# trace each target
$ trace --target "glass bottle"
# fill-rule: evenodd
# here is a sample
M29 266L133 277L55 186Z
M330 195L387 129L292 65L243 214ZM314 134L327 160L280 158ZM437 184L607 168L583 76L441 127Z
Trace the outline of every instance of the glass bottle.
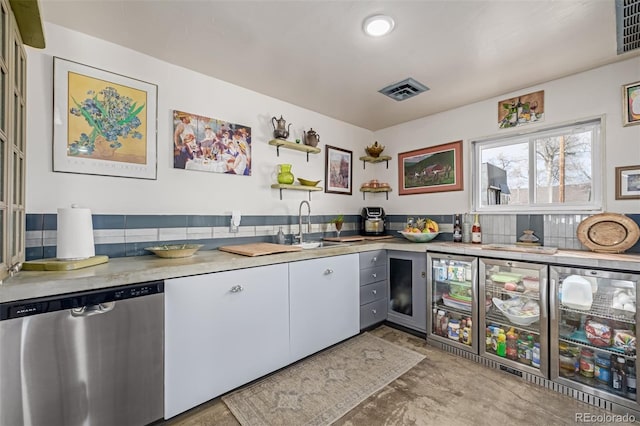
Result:
M479 221L479 215L477 214L476 213L474 222L471 231L472 236L472 240L471 242L475 244L482 244L481 227Z
M285 236L283 232L282 227L279 227L279 230L276 236L276 243L284 245L285 243Z
M456 242L462 242L462 230L460 220L460 216L459 214L455 214L454 224L453 231L453 241Z
M627 383L625 369L625 358L612 355L611 377L612 379L611 385L614 392L625 395L626 391Z
M626 361L627 375L627 387L626 385L627 394L630 398L634 399L637 391L636 386L636 371L635 364L634 360L630 359Z

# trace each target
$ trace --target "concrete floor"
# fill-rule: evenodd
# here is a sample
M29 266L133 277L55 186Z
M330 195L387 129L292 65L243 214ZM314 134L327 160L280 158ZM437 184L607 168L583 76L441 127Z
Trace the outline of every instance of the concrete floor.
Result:
M426 355L426 359L393 382L364 401L337 421L335 425L351 426L404 425L484 425L499 426L522 425L576 425L576 414L606 415L611 413L594 407L548 389L528 383L510 374L495 370L427 345L424 339L384 325L370 331L375 335ZM235 426L239 424L219 397L165 422L166 426Z

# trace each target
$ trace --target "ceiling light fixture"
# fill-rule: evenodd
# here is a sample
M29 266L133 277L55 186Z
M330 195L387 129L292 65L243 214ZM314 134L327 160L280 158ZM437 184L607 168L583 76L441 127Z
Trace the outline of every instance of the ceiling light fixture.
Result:
M366 34L373 37L378 37L383 36L391 32L394 28L395 24L394 20L390 17L385 15L377 15L366 18L363 24L363 29Z

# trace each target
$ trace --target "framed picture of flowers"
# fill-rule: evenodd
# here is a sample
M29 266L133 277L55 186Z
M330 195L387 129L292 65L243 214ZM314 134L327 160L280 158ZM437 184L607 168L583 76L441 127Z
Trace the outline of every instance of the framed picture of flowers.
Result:
M157 99L157 85L60 58L54 57L53 171L148 179L156 179L157 148L156 131Z

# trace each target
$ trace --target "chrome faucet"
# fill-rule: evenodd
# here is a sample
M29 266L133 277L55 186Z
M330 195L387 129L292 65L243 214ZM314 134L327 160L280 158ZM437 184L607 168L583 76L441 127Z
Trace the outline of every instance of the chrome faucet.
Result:
M311 231L311 225L310 208L310 204L308 201L304 200L300 203L299 210L299 234L294 237L297 241L299 238L299 244L303 243L302 219L302 207L305 203L306 204L308 208L307 221L307 232L310 233Z

